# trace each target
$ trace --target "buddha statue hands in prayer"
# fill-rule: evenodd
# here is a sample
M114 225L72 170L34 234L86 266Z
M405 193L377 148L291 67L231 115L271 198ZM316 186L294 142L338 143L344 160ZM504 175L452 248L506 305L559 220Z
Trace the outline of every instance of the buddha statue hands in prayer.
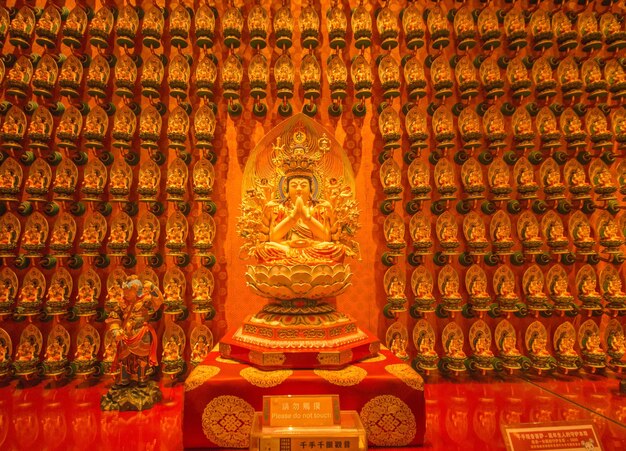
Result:
M268 241L256 247L256 256L261 261L287 264L310 263L326 263L339 262L343 259L345 252L342 245L331 241L332 230L331 225L334 219L332 207L326 200L314 200L311 195L312 178L302 175L294 175L286 179L288 197L282 201L271 201L265 206L263 214L263 225L268 229Z

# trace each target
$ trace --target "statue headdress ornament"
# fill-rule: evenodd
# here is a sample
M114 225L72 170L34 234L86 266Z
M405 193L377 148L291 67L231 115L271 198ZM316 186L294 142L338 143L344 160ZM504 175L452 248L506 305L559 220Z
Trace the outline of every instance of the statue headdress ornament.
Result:
M273 152L272 161L278 172L282 172L282 176L289 177L298 176L313 177L317 166L323 154L318 150L313 151L307 144L308 137L304 126L297 126L293 132L292 141L288 146L281 144L281 138L278 137L273 147Z

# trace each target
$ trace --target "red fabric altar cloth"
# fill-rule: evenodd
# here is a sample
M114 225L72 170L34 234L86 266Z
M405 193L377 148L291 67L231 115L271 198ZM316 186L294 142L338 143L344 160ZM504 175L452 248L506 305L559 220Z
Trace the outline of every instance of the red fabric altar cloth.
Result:
M216 350L212 351L204 362L190 373L185 383L183 426L184 448L248 448L250 428L254 411L262 411L262 397L268 395L309 394L339 394L341 410L357 410L368 433L369 446L394 446L423 445L426 419L423 380L412 368L397 358L388 349L382 349L379 355L339 370L298 370L284 369L272 371L265 371L231 360L222 358Z

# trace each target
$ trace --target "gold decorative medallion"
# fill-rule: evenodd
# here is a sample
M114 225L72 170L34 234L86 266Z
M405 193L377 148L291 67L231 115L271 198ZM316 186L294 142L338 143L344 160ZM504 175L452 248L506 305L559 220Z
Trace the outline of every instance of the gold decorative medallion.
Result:
M251 367L247 367L240 371L240 376L253 385L263 388L268 388L277 386L286 380L293 374L293 370L286 370L264 371Z
M215 366L205 365L198 365L189 375L185 381L185 391L190 391L198 387L207 381L215 376L220 372L220 368Z
M412 368L405 364L393 364L385 366L385 370L389 373L397 377L410 387L416 390L423 391L424 389L424 382L421 376L412 369Z
M205 408L202 417L202 426L205 436L211 441L220 447L229 448L247 448L249 445L249 438L251 426L254 414L254 408L244 400L236 396L220 396L215 398L208 403Z
M367 432L368 441L375 446L406 446L412 441L416 433L416 423L414 415L408 406L400 399L391 395L382 395L373 398L364 405L360 413L360 417Z
M342 386L351 386L359 384L367 375L367 371L359 367L353 366L349 366L339 370L314 370L314 373L318 376L335 385Z

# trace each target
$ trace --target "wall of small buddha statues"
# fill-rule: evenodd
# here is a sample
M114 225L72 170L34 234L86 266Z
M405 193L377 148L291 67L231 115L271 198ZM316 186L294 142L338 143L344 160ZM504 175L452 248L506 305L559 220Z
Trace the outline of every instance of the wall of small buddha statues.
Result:
M158 323L162 371L175 375L185 371L183 361L197 363L223 334L267 302L246 290L237 228L244 163L257 142L283 120L302 110L334 134L353 165L361 214L361 260L351 262L354 286L336 301L340 309L377 334L394 352L424 372L531 368L537 370L624 367L623 313L626 309L623 262L626 128L626 93L624 4L608 2L467 2L285 1L265 2L70 2L12 2L0 10L0 79L2 83L0 193L0 373L88 374L110 371L113 346L103 321L121 297L121 282L131 273L159 284L166 304Z

